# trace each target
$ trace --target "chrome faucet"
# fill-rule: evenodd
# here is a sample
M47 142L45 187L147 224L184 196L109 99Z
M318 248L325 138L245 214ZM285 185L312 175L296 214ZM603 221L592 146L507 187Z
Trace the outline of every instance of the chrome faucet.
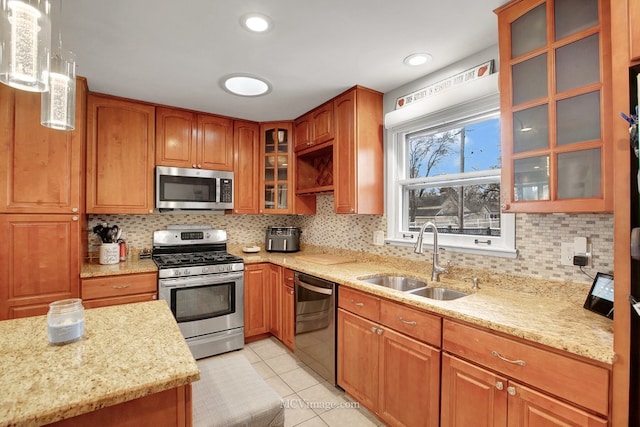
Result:
M432 275L431 280L435 282L440 282L440 274L448 272L446 268L438 265L439 252L438 239L438 231L436 226L433 222L429 221L424 223L419 233L416 243L414 251L415 253L422 254L423 252L423 235L426 228L429 227L432 229L433 235L433 256Z

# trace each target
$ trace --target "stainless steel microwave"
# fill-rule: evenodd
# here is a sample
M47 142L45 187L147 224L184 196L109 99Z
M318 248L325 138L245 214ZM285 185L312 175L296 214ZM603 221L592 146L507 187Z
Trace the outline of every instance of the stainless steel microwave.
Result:
M233 209L234 205L233 193L234 177L234 172L159 166L156 166L156 208L160 210L167 209L181 209L216 210Z

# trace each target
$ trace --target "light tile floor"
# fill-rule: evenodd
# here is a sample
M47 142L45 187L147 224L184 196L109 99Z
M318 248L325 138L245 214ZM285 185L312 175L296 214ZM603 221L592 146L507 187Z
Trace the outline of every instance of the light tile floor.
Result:
M285 426L318 427L326 426L335 427L363 427L384 426L384 424L368 411L352 400L339 389L330 384L308 367L275 338L269 338L248 344L239 352L245 355L253 367L266 382L278 392L283 399L285 407ZM197 363L206 363L206 359L202 359Z

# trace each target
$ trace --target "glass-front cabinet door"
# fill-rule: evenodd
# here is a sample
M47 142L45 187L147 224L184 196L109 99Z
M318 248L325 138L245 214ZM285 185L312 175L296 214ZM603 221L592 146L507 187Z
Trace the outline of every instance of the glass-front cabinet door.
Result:
M502 167L503 210L513 212L591 212L612 210L612 146L610 124L604 118L611 117L610 106L610 41L609 2L604 0L526 0L507 4L498 10L501 79Z
M261 180L262 184L261 203L260 213L291 213L292 195L290 182L291 172L292 124L287 122L265 123L261 124L262 150L262 175Z

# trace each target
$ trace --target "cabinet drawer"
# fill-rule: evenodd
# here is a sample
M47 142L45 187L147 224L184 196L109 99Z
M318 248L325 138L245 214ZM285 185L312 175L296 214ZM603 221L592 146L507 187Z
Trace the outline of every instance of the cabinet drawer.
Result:
M157 293L144 293L132 295L127 295L115 297L102 298L98 299L88 300L83 300L83 305L85 309L109 306L133 303L140 302L152 301L157 299Z
M382 300L380 307L380 322L386 326L417 339L440 348L441 342L441 318L403 305L388 301Z
M607 369L570 358L471 327L444 320L443 335L443 349L449 352L519 380L604 415L608 414L609 373Z
M155 293L157 290L157 277L156 273L142 273L144 274L122 275L94 278L82 279L82 285L81 294L83 299L88 300L97 298L112 297L144 293Z
M339 291L338 306L344 309L373 321L378 322L380 317L380 299L374 296L363 293L349 288L339 287Z

